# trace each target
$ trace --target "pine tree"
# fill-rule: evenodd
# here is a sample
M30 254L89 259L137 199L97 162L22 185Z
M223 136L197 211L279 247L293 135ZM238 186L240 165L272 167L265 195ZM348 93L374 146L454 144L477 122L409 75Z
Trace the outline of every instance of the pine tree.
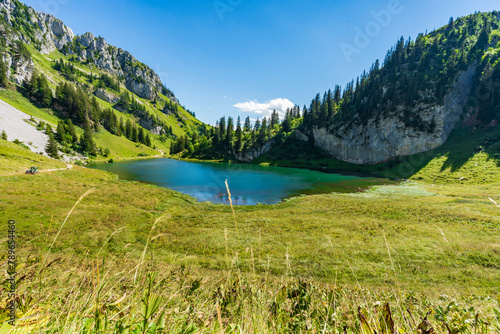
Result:
M121 118L120 116L120 125L119 123L120 131L120 135L125 135L126 137L126 127L125 123L122 116Z
M74 127L73 123L70 118L68 121L67 128L67 133L68 133L70 137L72 142L76 144L78 142L78 138L75 127Z
M217 125L214 130L213 143L214 146L216 146L221 142L221 138L220 129L218 122L217 121Z
M49 156L55 159L57 159L59 158L58 149L58 145L56 140L52 132L49 132L48 137L49 135L49 139L47 144L45 148L45 150Z
M34 71L30 79L26 84L27 91L29 95L34 97L38 91L39 85L38 76L38 72Z
M65 127L63 121L59 121L57 125L57 129L56 138L59 142L64 143L66 140L66 134Z
M177 153L177 147L176 142L173 142L173 140L170 144L170 148L169 153L172 155Z
M45 123L45 133L48 135L52 133L53 135L53 130L51 125L47 123Z
M273 128L270 122L270 120L266 130L266 139L269 140L272 138L272 134Z
M252 129L250 118L248 115L246 119L245 118L244 131L246 132L250 132Z
M117 115L112 111L111 110L112 116L112 122L114 125L115 130L115 134L118 136L121 136L121 129Z
M2 130L1 137L1 139L6 140L8 140L8 137L6 132L4 131L6 130Z
M274 127L274 126L279 124L279 115L276 110L273 110L271 118L271 126Z
M125 134L126 136L129 140L133 140L133 128L132 123L129 118L126 122L125 130Z
M243 144L243 130L242 130L240 122L239 121L237 126L236 133L236 144L235 151L239 153L241 151Z
M91 119L97 124L101 119L101 112L102 114L101 108L95 96L93 96L91 101L90 108Z
M340 85L336 85L335 87L334 94L334 102L337 106L340 103L341 99L341 87Z
M454 27L454 19L455 18L451 17L448 24L447 29L448 30L452 30Z
M138 141L138 130L136 125L134 124L132 128L132 139L131 139L132 141L137 143Z
M92 129L88 120L85 120L84 127L84 133L83 137L81 141L81 144L83 151L88 152L88 154L93 155L97 155L97 153L93 137Z
M190 143L187 147L187 151L190 155L191 154L194 152L194 147L192 143Z
M287 133L291 131L291 123L292 123L290 114L288 113L287 113L282 125L283 132Z
M327 94L327 101L326 99L327 107L327 116L328 120L331 120L335 114L335 104L333 94L331 90L329 90Z
M129 94L128 91L124 91L121 95L120 97L120 101L119 103L127 110L131 109L130 108L130 101L131 99Z
M327 125L328 115L328 111L327 94L325 93L323 97L323 98L320 109L320 116L319 123L321 126L325 126Z
M223 139L225 138L226 130L226 118L224 117L222 117L219 122L219 126L220 130L221 139Z
M46 78L43 74L37 77L38 85L37 83L38 88L36 92L35 93L35 97L44 107L48 107L51 105L53 98L53 93L49 86L47 78Z
M257 119L254 126L254 131L258 132L260 130L261 126L261 121L258 119Z
M260 128L258 139L259 144L265 144L267 132L267 118L263 118L262 125Z
M144 144L145 144L145 139L144 132L142 127L139 127L138 130L138 142Z
M180 137L178 141L178 152L183 152L186 148L186 143L188 142L187 137L188 136L182 136L184 137Z
M234 131L234 126L232 117L228 117L228 122L225 140L226 149L227 148L230 150L232 150L233 141Z

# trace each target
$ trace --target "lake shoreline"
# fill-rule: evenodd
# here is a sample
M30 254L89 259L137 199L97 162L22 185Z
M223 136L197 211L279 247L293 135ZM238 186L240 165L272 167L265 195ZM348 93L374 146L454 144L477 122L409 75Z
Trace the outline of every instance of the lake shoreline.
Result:
M207 201L217 204L229 204L227 193L223 180L229 180L233 201L240 205L251 206L262 204L271 205L280 203L288 199L299 196L309 196L333 193L352 193L365 192L374 186L391 185L396 182L383 178L378 178L366 173L343 171L335 173L331 171L265 165L215 161L203 161L191 159L165 158L159 159L132 159L119 161L113 164L100 162L89 164L89 168L102 170L112 173L122 180L135 181L157 186L186 194L202 202Z
M216 164L221 163L261 166L266 167L294 168L320 172L328 174L337 174L349 176L372 177L372 178L388 180L393 181L404 181L403 179L393 178L386 177L371 171L352 170L339 168L330 168L326 166L323 167L309 166L301 164L291 164L276 162L246 162L235 160L227 159L215 160L207 160L192 158L181 158L165 157L170 159L189 162L212 163Z
M344 168L337 168L326 166L315 166L298 163L291 163L287 161L278 161L268 162L270 161L245 162L237 160L227 159L208 159L186 158L175 156L169 156L165 154L161 155L140 157L132 157L108 159L93 159L86 164L104 164L122 162L161 159L169 159L173 160L197 163L208 163L219 164L224 163L231 164L248 165L270 167L293 168L319 172L329 174L337 174L349 176L369 177L377 179L393 181L394 182L405 181L405 179L385 176L369 170L361 170L368 165L364 165L356 166L356 170ZM113 160L112 163L108 161Z

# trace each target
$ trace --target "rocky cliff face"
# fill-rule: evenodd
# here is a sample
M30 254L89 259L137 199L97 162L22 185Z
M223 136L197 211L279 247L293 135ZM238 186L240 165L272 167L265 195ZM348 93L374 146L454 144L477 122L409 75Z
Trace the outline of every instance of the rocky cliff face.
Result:
M461 73L450 91L446 96L442 105L430 104L423 102L416 104L409 113L419 115L423 123L428 124L435 123L432 131L420 130L406 125L399 115L404 112L402 105L397 108L397 112L379 119L372 118L364 125L356 125L344 124L333 128L315 127L311 130L315 145L330 154L333 158L355 164L375 164L388 161L397 157L406 156L428 151L438 147L445 143L452 131L460 120L471 88L473 78L476 73L476 66L471 66L468 70ZM276 145L272 140L261 148L237 154L236 158L241 161L249 162L269 152ZM296 129L294 133L295 138L308 142L311 136Z
M51 15L43 13L36 12L33 8L25 6L14 0L0 0L0 10L7 26L2 26L2 34L5 38L7 43L13 45L14 52L11 54L7 53L3 56L8 68L8 74L14 83L21 85L25 80L30 79L34 69L34 65L31 59L22 56L14 42L19 41L32 44L43 53L48 54L56 49L60 49L73 40L74 35L71 29L65 26L62 22ZM8 27L25 26L27 33L23 34L17 32L13 29Z
M90 32L80 36L75 36L72 30L60 20L49 14L39 12L15 0L0 0L0 11L9 27L23 27L24 33L19 33L11 30L11 39L18 40L34 45L41 53L48 54L56 49L68 55L74 55L79 61L92 63L111 74L122 77L127 88L141 97L152 100L156 97L158 93L162 93L178 104L176 97L163 85L159 76L149 67L139 62L128 52L108 44L103 37L96 38ZM33 62L25 64L17 64L20 69L12 79L19 84L23 82L25 78L30 78L33 71ZM8 63L15 65L12 60L7 59Z
M245 162L250 162L267 153L271 151L275 146L275 140L271 140L264 145L258 148L259 149L254 149L240 153L235 154L235 158L240 161Z
M35 11L33 8L25 6L14 0L0 0L0 10L7 22L12 26L14 22L18 25L30 25L29 34L19 34L17 37L26 43L33 43L42 53L47 54L57 49L61 49L67 44L73 41L75 36L72 30L64 25L62 21L59 20L52 15Z
M108 44L103 37L96 38L91 33L87 33L81 36L77 36L72 43L61 48L63 52L69 55L74 55L80 62L89 62L93 63L98 67L112 74L125 79L125 85L129 90L146 99L153 100L159 92L165 94L176 102L175 98L163 85L159 76L149 67L139 62L128 52Z
M425 123L435 123L434 131L421 131L411 127L407 127L399 117L392 115L378 120L370 119L365 126L361 125L348 126L344 125L334 129L321 128L315 127L313 133L315 145L327 152L334 158L355 164L374 164L384 162L402 156L406 156L427 151L438 147L445 143L454 127L460 119L470 90L473 77L475 73L475 67L471 66L468 70L460 74L452 89L446 96L443 105L436 105L421 103L414 106L410 112L419 115ZM307 135L297 136L303 140L308 140ZM399 112L404 111L400 107Z
M8 69L7 76L10 77L13 82L21 86L25 81L30 79L33 72L34 66L32 59L28 59L21 57L14 57L8 54L3 59Z

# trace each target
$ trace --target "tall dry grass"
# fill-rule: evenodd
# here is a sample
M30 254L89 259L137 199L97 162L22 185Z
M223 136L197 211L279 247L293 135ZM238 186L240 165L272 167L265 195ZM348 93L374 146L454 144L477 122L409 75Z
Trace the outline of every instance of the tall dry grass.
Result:
M356 286L341 286L336 283L321 283L312 279L304 280L294 276L295 271L287 251L283 258L287 269L287 277L276 277L267 269L264 274L257 274L253 265L251 271L243 271L239 264L238 254L244 252L239 241L237 247L231 249L227 229L224 234L227 269L220 271L148 260L149 245L155 239L154 232L167 216L161 216L153 221L143 250L136 261L131 253L121 259L101 252L113 237L119 237L120 228L110 235L95 256L74 257L52 252L58 236L78 204L92 193L87 191L75 204L61 225L54 239L45 235L47 251L28 247L23 250L29 253L26 262L19 264L18 295L16 299L18 309L16 326L12 327L6 323L6 298L2 298L0 305L0 334L17 333L294 333L358 333L362 334L387 333L500 333L500 299L472 296L454 298L435 291L416 294L409 290L404 290L397 284L383 288L370 289L357 280ZM387 253L396 282L397 276L389 245L386 238ZM249 249L252 264L254 261L254 246ZM236 214L231 205L235 226L237 228ZM354 276L357 270L347 262Z

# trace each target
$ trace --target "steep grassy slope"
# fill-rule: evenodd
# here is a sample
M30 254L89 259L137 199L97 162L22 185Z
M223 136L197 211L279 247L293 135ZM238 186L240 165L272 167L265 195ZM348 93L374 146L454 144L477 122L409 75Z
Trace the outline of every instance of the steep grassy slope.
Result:
M65 164L53 159L50 159L44 156L35 154L32 152L23 148L16 144L0 139L0 173L5 174L23 173L32 166L36 166L42 170L66 168Z

